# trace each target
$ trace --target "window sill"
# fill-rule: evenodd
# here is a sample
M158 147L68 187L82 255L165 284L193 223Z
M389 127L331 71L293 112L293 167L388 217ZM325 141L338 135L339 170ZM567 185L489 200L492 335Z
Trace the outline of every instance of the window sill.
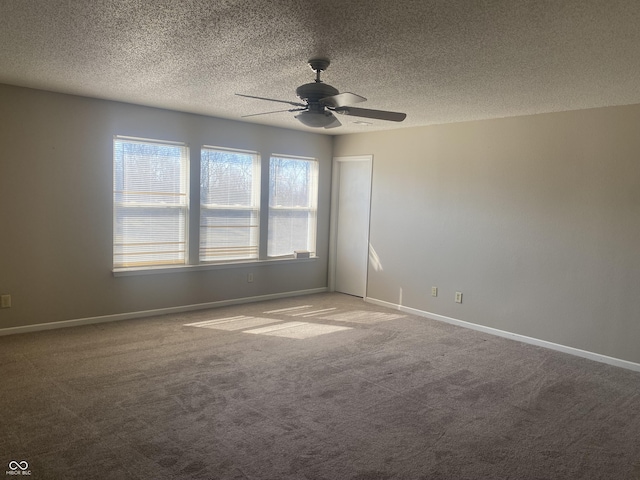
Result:
M264 260L255 260L239 261L224 263L212 263L192 265L163 266L151 267L142 267L120 268L112 269L113 277L163 274L170 273L179 273L208 270L221 270L235 268L242 268L252 266L260 267L269 265L293 263L304 263L316 261L319 257L315 256L308 258L295 258L291 257L275 258Z

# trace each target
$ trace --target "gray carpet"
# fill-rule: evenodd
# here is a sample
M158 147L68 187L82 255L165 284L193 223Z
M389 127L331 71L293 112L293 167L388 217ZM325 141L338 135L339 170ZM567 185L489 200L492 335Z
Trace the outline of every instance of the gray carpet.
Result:
M0 337L0 454L8 479L27 465L33 479L304 479L312 480L467 479L640 479L640 374L587 360L374 306L344 294L322 294L211 310L4 337Z

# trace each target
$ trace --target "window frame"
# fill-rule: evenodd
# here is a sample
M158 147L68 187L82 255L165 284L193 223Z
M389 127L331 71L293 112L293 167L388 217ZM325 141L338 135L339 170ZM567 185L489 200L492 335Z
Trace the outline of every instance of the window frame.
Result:
M261 225L260 221L261 209L261 159L258 152L249 150L234 149L230 148L206 145L201 145L200 150L199 164L200 170L199 196L200 202L198 241L199 264L209 264L251 261L260 259L260 233ZM251 182L252 186L250 194L251 200L251 205L239 205L207 204L203 203L203 168L205 160L204 151L234 154L253 157L251 166L252 174ZM245 256L229 256L225 257L221 256L217 259L203 260L206 255L203 255L203 228L207 228L203 224L203 211L217 211L228 211L245 212L250 211L254 212L255 225L249 225L249 228L255 228L255 231L249 230L249 237L255 239L255 245L248 245L247 248L255 248L255 253Z
M115 134L112 138L112 232L112 273L116 277L217 269L240 268L249 265L264 266L276 263L303 263L316 261L317 257L318 204L320 183L320 163L317 158L294 155L272 153L268 154L269 162L262 161L260 153L255 151L201 144L199 149L191 149L189 143L185 142ZM182 213L184 235L182 239L184 253L179 262L128 263L124 262L116 263L116 256L118 228L116 215L119 208L127 207L127 202L118 202L116 195L116 145L116 141L157 145L183 148L180 169L183 195L185 200L181 205L165 204L148 208L181 209ZM257 253L250 258L228 258L217 260L204 260L200 258L201 222L202 195L201 172L203 161L202 151L205 149L244 154L256 155L253 171L256 176L252 181L256 188L254 195L255 206L247 207L256 211ZM298 207L270 206L271 175L270 166L272 159L289 159L313 163L312 203L308 206ZM296 258L293 251L283 255L269 255L269 220L271 210L306 211L310 215L307 245L311 244L310 257Z
M317 158L273 153L269 158L268 182L269 186L267 205L268 209L267 246L267 259L292 258L295 254L295 250L284 254L271 254L270 249L272 242L270 242L272 225L271 216L271 211L290 212L307 212L308 217L307 244L304 250L308 251L311 257L316 257L317 251L317 236L319 185L319 162ZM311 180L311 185L307 187L309 204L308 206L293 206L271 205L272 191L271 161L279 159L308 162L312 165Z
M172 267L181 267L189 264L189 237L190 195L189 186L190 150L188 145L184 142L170 141L119 135L114 135L112 143L113 152L112 177L113 222L112 241L112 264L114 271L118 269L148 269ZM161 192L160 195L183 197L183 201L179 203L147 202L118 200L118 196L123 197L127 194L126 190L118 190L116 151L117 142L135 144L170 147L176 147L182 149L179 170L179 177L180 193ZM175 253L183 255L176 261L125 262L125 261L116 262L116 257L124 254L117 251L119 246L127 246L119 234L121 230L118 226L119 212L130 211L136 210L161 211L167 211L178 210L182 212L182 223L181 228L183 232L182 240L178 242L166 242L182 244L183 248L168 253ZM158 194L155 192L148 192L140 191L132 194L152 196ZM138 255L151 255L155 252L142 252ZM124 182L125 169L123 164L123 169L121 173Z

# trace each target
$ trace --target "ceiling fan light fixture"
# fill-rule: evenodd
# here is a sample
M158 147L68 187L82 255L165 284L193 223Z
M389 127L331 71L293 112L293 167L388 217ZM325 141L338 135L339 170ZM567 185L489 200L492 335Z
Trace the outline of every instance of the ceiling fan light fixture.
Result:
M304 111L294 117L308 127L319 128L325 127L331 124L335 121L335 118L331 112L325 111Z

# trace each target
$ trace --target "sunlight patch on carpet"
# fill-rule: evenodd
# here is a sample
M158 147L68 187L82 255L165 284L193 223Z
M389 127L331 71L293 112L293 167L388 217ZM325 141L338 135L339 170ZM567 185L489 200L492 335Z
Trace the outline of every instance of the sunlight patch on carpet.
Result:
M278 313L294 317L311 317L321 315L338 309L335 307L319 309L320 310L312 310L314 305L302 305L300 306L292 307L274 310L266 311L262 313L267 314L273 314Z
M266 311L262 313L268 314L281 313L290 312L303 309L310 308L313 306L311 305L300 305L302 306L298 306L292 307Z
M184 325L189 326L214 329L220 330L231 331L242 330L257 327L263 325L276 323L280 321L274 319L264 318L260 317L241 316L232 317L209 320Z
M325 314L328 312L336 310L336 306L331 308L327 308L319 310L309 311L305 311L294 313L287 313L288 316L294 316L311 317L320 315Z
M350 327L330 325L314 324L303 322L288 322L280 324L245 331L244 333L256 334L274 336L298 339L303 339L345 330L350 330Z
M319 317L326 320L328 320L364 324L373 324L381 322L393 320L406 317L406 315L389 313L366 311L357 310L354 311Z

